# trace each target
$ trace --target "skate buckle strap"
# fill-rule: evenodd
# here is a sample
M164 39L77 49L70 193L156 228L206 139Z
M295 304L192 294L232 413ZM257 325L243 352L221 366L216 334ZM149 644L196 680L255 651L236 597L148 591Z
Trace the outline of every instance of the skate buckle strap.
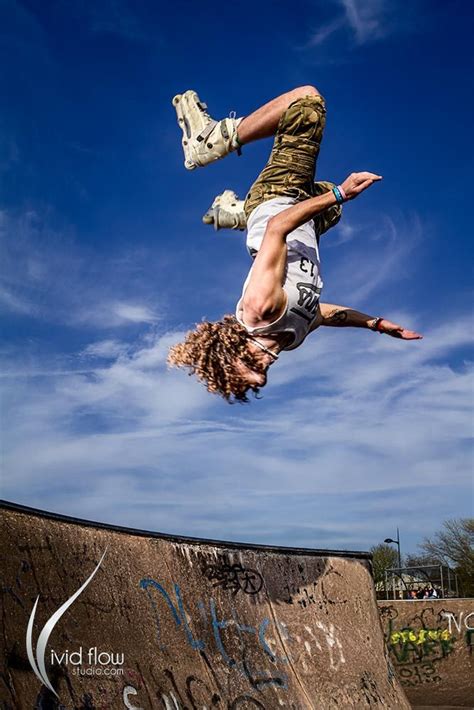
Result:
M196 138L197 141L201 142L207 140L207 139L214 128L217 124L217 121L213 120L212 119L209 123Z
M235 135L232 144L236 151L238 156L242 156L242 146L240 143L237 132L237 128L242 119L237 120L237 114L235 110L229 111L229 118L235 121Z
M220 125L221 133L224 139L227 140L229 139L229 132L228 132L225 119L223 119L220 123Z

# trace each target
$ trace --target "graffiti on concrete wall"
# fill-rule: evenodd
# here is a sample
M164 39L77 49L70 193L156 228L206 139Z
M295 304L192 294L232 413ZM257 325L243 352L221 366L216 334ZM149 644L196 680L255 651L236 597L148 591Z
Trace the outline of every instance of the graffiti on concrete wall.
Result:
M405 687L413 687L433 683L441 683L443 679L443 667L452 654L463 649L472 652L472 641L474 612L457 611L433 606L416 607L388 605L380 608L381 617L385 627L385 635L392 659L396 667L402 683ZM403 602L404 606L412 602Z
M286 692L288 688L289 666L297 666L302 675L312 673L311 655L316 654L323 655L325 663L336 672L345 664L343 646L333 622L316 619L289 629L287 624L272 616L263 616L256 622L250 623L232 602L235 592L235 586L220 585L232 592L225 612L221 612L214 596L193 601L194 609L190 609L178 584L173 585L172 591L153 578L143 578L140 582L140 588L146 593L153 612L156 624L156 640L161 651L165 653L175 646L176 634L183 640L204 660L210 656L216 659L231 672L238 674L248 683L249 689L259 692L271 686ZM189 703L197 688L207 696L202 701L207 708L218 705L219 694L214 696L209 687L194 676L187 679L186 694ZM165 706L173 707L179 690L175 687L162 695L167 698ZM238 708L240 702L238 697L232 707ZM210 577L214 580L215 568L211 569ZM279 652L277 648L283 648L285 652ZM226 576L231 567L225 569Z
M259 572L253 569L245 568L240 564L231 564L224 559L222 559L218 562L204 567L204 574L207 579L212 582L215 587L219 586L236 594L241 591L245 594L254 595L259 593L263 586L263 579Z
M140 580L140 587L146 592L154 613L157 626L157 642L163 652L172 644L175 631L179 633L195 652L212 652L230 669L244 676L251 687L257 690L270 685L286 688L288 679L286 665L289 660L277 656L272 649L268 635L270 620L264 616L258 625L253 625L238 617L236 608L232 605L225 617L220 614L215 599L197 600L197 611L203 628L209 631L205 638L200 638L194 630L195 624L185 604L179 585L175 584L172 595L158 582L150 577ZM168 617L163 619L163 611Z
M474 644L474 612L461 611L457 613L443 609L439 614L447 621L449 633L454 633L456 632L460 635L464 634L465 642L471 656Z

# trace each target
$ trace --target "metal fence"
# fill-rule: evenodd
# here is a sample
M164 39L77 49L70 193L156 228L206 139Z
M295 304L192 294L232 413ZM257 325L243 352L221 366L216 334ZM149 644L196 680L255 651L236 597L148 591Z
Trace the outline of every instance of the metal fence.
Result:
M432 565L428 566L391 568L385 571L384 599L416 599L439 598L452 598L459 597L458 579L454 571L445 565Z

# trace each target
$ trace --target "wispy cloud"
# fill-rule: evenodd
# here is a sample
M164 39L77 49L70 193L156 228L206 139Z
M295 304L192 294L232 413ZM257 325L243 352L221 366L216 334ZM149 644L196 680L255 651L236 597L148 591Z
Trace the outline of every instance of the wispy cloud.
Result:
M371 220L357 223L348 221L346 217L333 233L322 238L321 246L323 257L323 275L325 283L324 300L352 306L361 306L375 293L383 287L387 290L394 281L403 281L409 278L417 262L414 254L422 242L428 227L423 224L418 214L414 212L409 215L399 215L396 220L388 215L380 214L371 215ZM344 249L333 249L344 244Z
M7 173L9 169L19 163L20 153L18 143L14 135L13 131L8 129L4 122L0 116L0 174Z
M67 354L41 352L35 347L4 351L3 406L8 415L3 424L4 456L3 495L7 498L86 517L171 532L298 545L368 547L390 525L402 524L406 535L431 530L444 517L455 516L462 510L469 486L468 411L473 369L463 361L470 338L467 317L437 314L438 324L416 323L423 318L393 307L385 314L405 325L421 329L426 337L422 342L406 343L362 331L323 329L272 368L263 400L246 407L230 406L209 394L194 379L166 367L167 349L184 334L166 331L147 289L156 279L156 265L145 279L141 262L147 255L107 253L107 263L90 251L78 251L72 235L54 233L35 212L18 217L3 214L1 229L6 248L5 285L24 303L36 306L29 316L72 324L100 328L101 334ZM357 307L381 292L386 301L400 294L400 281L414 268L426 228L416 216L372 216L366 222L346 222L334 235L341 249L329 249L333 236L324 237L322 244L326 300ZM420 514L415 501L421 494L431 505ZM133 341L122 328L127 323L134 325Z
M126 353L128 349L128 345L114 339L109 339L107 340L103 340L91 343L85 347L81 354L82 356L86 357L110 359L114 359L121 355Z
M159 318L152 308L146 305L123 302L104 302L80 309L76 314L75 322L84 324L100 328L114 328L121 325L132 324L152 324L157 322Z
M9 291L5 286L0 285L0 308L19 314L33 315L36 311L35 305L32 303L24 300L13 292Z
M306 48L317 47L325 42L338 31L344 28L347 20L342 16L340 16L322 25L315 30L306 45Z
M324 243L325 248L333 248L347 242L352 241L356 236L360 228L349 222L346 219L337 225L337 232L333 233L329 239L325 238Z
M69 228L62 232L54 231L37 211L30 211L14 215L4 211L0 215L0 241L2 246L3 262L0 280L0 308L4 311L37 318L45 321L64 323L75 326L108 329L135 324L155 324L159 319L156 304L156 293L149 282L142 279L142 273L151 257L142 251L129 250L106 258L98 253L78 247Z
M392 0L333 0L335 16L315 29L305 46L307 49L321 46L339 34L344 33L350 37L355 45L362 45L379 40L396 31L400 28L400 23L395 21L395 9Z
M354 33L355 37L357 43L361 44L370 40L379 39L385 35L388 30L387 26L384 21L388 8L388 4L386 0L340 0L345 12L346 21Z
M180 371L168 371L165 364L167 349L182 333L151 335L134 347L116 340L91 343L76 360L79 367L90 361L90 371L6 380L4 395L10 411L4 434L6 443L4 493L7 497L119 523L192 534L303 544L366 546L390 523L401 522L406 530L433 525L433 518L451 510L469 487L469 428L466 415L471 400L472 368L458 359L471 339L464 319L457 317L428 330L422 343L406 343L365 333L327 329L275 366L263 400L246 407L231 407L206 393L203 387ZM429 496L434 484L447 492L414 522L415 498L423 488ZM370 500L371 519L359 517L356 501ZM346 495L347 510L342 520L339 506ZM96 366L97 356L109 359L105 365Z

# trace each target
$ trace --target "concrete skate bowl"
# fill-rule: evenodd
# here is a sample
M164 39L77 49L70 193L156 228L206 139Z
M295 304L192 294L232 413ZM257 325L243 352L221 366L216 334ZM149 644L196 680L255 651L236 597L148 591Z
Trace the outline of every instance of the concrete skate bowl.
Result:
M181 538L82 521L9 504L2 505L1 545L3 584L1 706L3 710L79 708L147 710L181 710L210 709L245 710L287 708L292 710L375 707L406 709L410 707L389 663L372 583L370 557L367 553L283 548ZM26 639L28 627L32 635L28 655ZM32 622L32 610L39 599Z
M474 708L474 599L431 599L419 601L383 601L379 603L383 627L392 662L409 700L415 708L441 707L446 708Z

